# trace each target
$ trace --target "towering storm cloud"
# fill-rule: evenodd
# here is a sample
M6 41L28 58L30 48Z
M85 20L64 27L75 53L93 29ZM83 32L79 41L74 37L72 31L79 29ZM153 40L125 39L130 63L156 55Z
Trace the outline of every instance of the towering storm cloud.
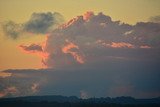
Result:
M113 21L110 16L107 16L102 13L98 13L96 16L93 12L88 12L81 16L78 16L63 24L56 29L51 32L46 38L46 40L42 46L42 52L49 54L45 59L43 57L42 61L47 67L51 67L59 68L67 66L71 66L80 65L84 64L85 65L93 63L99 61L103 62L108 60L109 57L114 59L121 58L121 60L134 60L145 61L143 60L152 61L158 61L159 57L160 39L159 40L160 32L160 24L153 22L139 22L135 25L131 25L123 23L119 21ZM21 47L25 50L25 46ZM27 51L33 51L32 50Z
M29 43L19 45L19 49L27 54L35 54L42 58L42 64L46 66L47 69L31 70L8 70L0 72L0 92L0 96L13 96L32 95L34 94L39 95L46 94L75 95L85 98L96 96L96 97L107 96L131 96L140 98L145 97L155 97L160 96L160 78L160 66L159 68L160 60L160 23L156 21L140 22L134 25L123 23L119 21L113 21L111 17L106 15L101 12L97 14L90 12L86 12L85 14L76 17L58 26L57 25L52 18L54 14L48 13L33 14L30 20L24 25L25 31L36 33L47 33L46 38L43 43L37 43L27 44ZM23 82L27 82L24 86ZM56 26L53 27L54 22Z

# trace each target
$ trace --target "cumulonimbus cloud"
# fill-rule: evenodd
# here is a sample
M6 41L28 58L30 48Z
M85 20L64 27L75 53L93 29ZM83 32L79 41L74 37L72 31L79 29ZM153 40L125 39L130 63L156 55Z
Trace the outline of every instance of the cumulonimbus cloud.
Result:
M126 24L119 21L113 21L111 17L103 14L104 13L99 13L96 15L92 12L88 12L83 15L76 17L54 29L46 36L46 40L41 48L43 48L42 52L47 53L47 57L43 58L42 62L48 67L52 67L59 68L66 66L83 64L87 64L99 61L108 60L105 58L119 58L139 60L154 60L160 57L158 56L159 52L158 50L160 45L159 34L160 36L160 24L152 22L138 22L137 24L133 25ZM31 49L27 51L33 51ZM148 54L144 53L148 52ZM69 41L70 43L66 42Z
M83 15L78 16L63 24L53 29L47 34L46 39L43 44L35 43L26 45L22 44L19 47L23 52L31 54L39 55L42 59L42 63L48 67L54 69L28 70L10 70L4 71L0 73L0 96L15 96L34 95L36 92L38 95L51 94L75 95L80 94L85 98L92 96L109 96L130 95L136 97L156 97L160 95L160 85L156 85L160 83L159 77L160 75L159 71L160 71L159 63L160 65L160 24L153 22L138 22L137 24L133 25L126 24L119 21L113 21L111 17L103 14L103 13L94 14L93 12L88 12ZM43 85L47 85L47 87L43 87Z

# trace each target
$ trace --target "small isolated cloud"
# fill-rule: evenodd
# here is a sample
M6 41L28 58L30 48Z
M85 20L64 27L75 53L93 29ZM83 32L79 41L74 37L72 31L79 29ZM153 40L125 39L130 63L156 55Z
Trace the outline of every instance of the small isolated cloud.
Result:
M4 34L10 38L15 39L17 39L19 35L22 31L22 25L16 23L12 21L7 21L9 22L4 23L2 26L4 33Z
M39 89L39 84L37 83L33 83L31 87L31 88L34 93L39 91L39 90L38 87Z
M23 52L27 54L33 54L37 55L43 59L41 60L44 67L46 66L45 62L43 61L46 60L48 58L49 54L43 51L43 44L36 44L32 43L34 44L25 45L23 44L24 45L19 45L18 48Z
M2 26L5 36L7 36L13 39L15 39L19 38L22 34L27 32L31 33L40 34L44 34L50 32L50 31L55 29L56 28L61 24L65 21L64 20L63 16L59 13L55 12L55 13L48 12L46 13L33 13L28 21L24 23L18 24L12 21L9 21L3 24Z
M53 30L55 28L59 25L63 23L64 21L63 16L60 14L56 12L54 13L49 12L47 13L33 13L30 18L24 25L24 29L26 32L39 33L44 34L48 32L49 30Z
M27 52L34 52L32 53L37 52L42 52L42 46L37 44L31 44L29 45L20 45L19 47L23 50Z
M84 90L81 90L80 93L80 98L85 99L89 98L89 97L88 93Z

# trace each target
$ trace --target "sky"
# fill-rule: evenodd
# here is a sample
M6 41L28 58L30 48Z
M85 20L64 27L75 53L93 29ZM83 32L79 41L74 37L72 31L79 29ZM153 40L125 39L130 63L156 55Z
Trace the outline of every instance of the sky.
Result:
M131 96L139 98L148 98L160 96L160 78L159 80L160 72L160 56L159 58L160 50L160 0L37 0L0 0L0 70L0 97L9 97L33 95L64 95L69 96L73 95L85 98L96 96L97 97L104 97L108 96L112 97L123 96ZM24 81L27 84L23 84Z
M159 0L129 0L131 1L125 0L99 0L101 1L93 0L81 0L77 1L71 0L63 1L65 0L44 0L39 0L38 2L35 0L4 0L0 0L0 22L3 23L11 20L17 23L23 23L27 21L33 12L57 12L61 13L64 17L65 20L67 21L76 16L84 14L87 11L94 11L95 13L102 12L107 15L111 16L113 20L119 20L126 23L133 24L140 21L147 21L151 17L158 16L159 14L160 9L159 4ZM42 37L27 38L16 41L5 40L4 35L1 28L0 33L0 46L1 50L3 50L1 54L2 54L0 58L1 60L0 65L1 63L0 69L2 70L12 68L38 68L42 65L39 62L40 59L35 56L28 56L21 53L15 48L14 48L19 42L23 43L30 42L31 40L35 41L40 39L41 40L45 39ZM27 63L27 64L24 62L34 62L32 63ZM16 58L16 64L14 61ZM4 47L7 46L7 49ZM12 53L12 55L9 54ZM12 60L9 59L14 59Z

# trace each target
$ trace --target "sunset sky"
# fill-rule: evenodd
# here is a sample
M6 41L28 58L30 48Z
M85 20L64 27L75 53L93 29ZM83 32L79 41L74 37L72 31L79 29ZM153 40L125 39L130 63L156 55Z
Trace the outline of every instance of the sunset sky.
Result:
M92 11L96 13L101 12L112 17L113 20L119 20L126 23L133 24L140 21L148 21L150 17L158 16L160 11L160 5L159 7L160 1L158 0L97 0L76 0L78 1L72 0L38 0L40 1L32 0L0 0L0 22L3 23L7 21L13 21L17 23L23 23L29 20L30 17L32 13L37 12L58 12L63 15L65 20L67 21L76 16L84 14L87 11ZM29 56L20 52L16 47L18 44L23 43L29 43L33 41L42 41L44 38L44 36L37 37L37 34L29 35L31 34L25 34L30 36L29 37L14 41L10 40L7 39L1 28L0 33L0 46L1 52L0 59L0 70L2 70L12 68L41 68L40 59L39 57L33 55L29 55ZM16 64L15 62L16 59Z
M16 96L56 94L69 96L74 95L86 98L94 96L98 97L103 96L109 96L113 97L118 96L131 96L139 98L147 98L160 96L160 78L160 66L159 68L160 60L160 0L0 0L0 82L0 97L9 97ZM26 85L25 85L21 82L26 82ZM29 93L30 89L32 92Z

